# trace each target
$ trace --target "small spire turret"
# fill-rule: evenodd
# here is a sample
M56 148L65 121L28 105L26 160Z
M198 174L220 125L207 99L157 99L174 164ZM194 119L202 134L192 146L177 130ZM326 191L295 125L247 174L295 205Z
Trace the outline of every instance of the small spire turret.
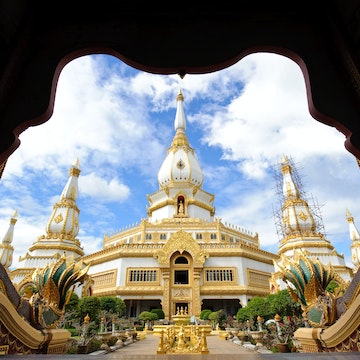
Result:
M282 221L285 235L292 237L297 236L306 236L315 235L316 226L314 218L310 210L307 202L301 198L299 189L293 179L292 174L292 167L290 162L286 156L283 156L281 163L281 171L283 175L283 193L285 200L282 212Z
M281 171L283 175L283 194L285 198L285 199L290 198L298 198L300 197L299 190L293 180L292 175L292 168L288 159L285 155L283 155L281 163Z
M80 211L77 205L76 201L78 197L78 180L80 173L80 166L77 158L69 170L69 178L60 196L60 201L54 204L52 212L46 226L46 234L39 236L38 238L29 249L29 253L24 257L19 259L20 263L24 262L23 268L42 268L51 262L57 261L61 256L74 257L75 261L85 254L81 246L80 241L76 238L79 232L79 215Z
M355 266L354 270L354 274L356 272L360 265L360 237L359 232L356 226L355 227L354 219L352 215L348 209L346 211L346 218L348 222L349 226L350 239L352 240L351 249L352 262Z
M14 248L11 244L13 240L14 228L18 218L18 213L16 210L10 220L10 224L8 229L0 245L0 261L3 266L7 269L12 265Z

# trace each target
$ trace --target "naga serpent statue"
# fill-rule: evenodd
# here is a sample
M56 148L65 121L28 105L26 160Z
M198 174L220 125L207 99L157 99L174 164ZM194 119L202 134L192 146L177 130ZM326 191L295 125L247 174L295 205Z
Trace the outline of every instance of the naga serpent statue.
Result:
M81 261L77 262L71 257L66 258L65 253L57 262L48 264L45 268L38 268L31 275L27 276L16 286L12 282L4 266L0 264L0 321L2 325L0 335L0 350L6 354L19 353L64 353L66 342L70 334L66 329L57 329L65 313L65 307L74 291L76 286L82 284L84 288L89 288L91 284L91 277L87 274L89 266Z
M344 352L359 351L360 347L360 269L357 270L349 283L345 282L336 272L331 264L325 266L317 258L309 258L304 252L300 251L291 259L282 256L277 265L281 272L283 281L287 284L288 290L294 301L299 302L302 308L304 317L310 327L300 328L293 334L300 344L298 351L303 352ZM326 289L332 280L339 285L331 292Z
M277 264L282 274L283 281L288 284L288 290L294 301L299 302L306 317L309 323L313 327L322 327L332 325L346 309L340 306L344 299L344 291L349 285L334 270L332 264L324 265L316 258L309 258L304 252L300 251L296 255L293 260L282 256L281 261ZM326 290L331 281L337 282L336 292L330 292Z

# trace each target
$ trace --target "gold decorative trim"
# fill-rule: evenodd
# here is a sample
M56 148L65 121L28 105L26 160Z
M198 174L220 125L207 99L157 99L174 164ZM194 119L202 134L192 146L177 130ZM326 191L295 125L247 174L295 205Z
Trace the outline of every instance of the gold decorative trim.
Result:
M192 256L194 263L194 267L202 267L207 257L209 256L206 250L202 250L197 242L193 238L190 234L182 230L180 230L171 236L167 243L165 244L163 248L155 253L154 256L162 267L170 267L170 259L173 253L178 251L181 255L185 250Z
M79 177L79 176L81 172L81 170L77 168L73 167L69 170L69 177L73 176L75 177Z
M321 240L323 240L323 238L318 237L317 239L312 237L311 241L310 239L304 242L305 235L304 237L300 237L295 235L292 236L288 236L285 238L281 240L282 244L279 248L279 255L289 250L301 249L312 248L326 248L332 250L334 250L334 248L331 244ZM344 256L339 254L335 254L343 258ZM299 239L296 241L290 241L294 239ZM320 254L324 255L324 253Z
M75 244L73 245L66 245L57 243L51 244L45 244L38 242L29 248L29 251L33 251L37 249L39 249L44 250L42 249L52 250L56 251L57 250L67 251L76 253L80 257L84 255L84 253L82 249ZM61 257L61 254L54 254L53 256L47 255L49 256L32 256L28 253L26 254L27 258L52 258L57 259Z
M145 268L141 267L141 268L134 267L130 267L126 269L126 286L142 286L142 287L151 285L151 286L160 284L160 269L158 268ZM139 272L143 271L144 273L151 272L156 272L156 280L154 281L131 281L130 278L130 273L131 271L135 271Z
M231 286L238 283L238 279L237 268L235 267L206 267L205 269L204 267L202 274L203 280L203 284L206 286L227 286L225 287ZM209 281L206 279L206 275L207 271L219 271L223 272L230 271L232 272L232 280L213 281Z
M9 346L10 345L3 345L1 346L0 347L0 355L6 355L8 354Z
M103 263L123 257L152 257L157 253L162 251L165 246L165 242L139 243L128 244L123 242L124 238L120 238L118 233L111 238L106 238L106 247L94 253L84 256L83 260L93 265ZM254 239L248 235L241 233L241 237L246 239L238 243L225 243L218 239L212 240L205 238L211 233L203 232L203 242L193 240L207 256L237 256L252 259L267 264L272 265L274 260L279 259L278 255L261 249L253 244L245 244L248 239ZM146 223L144 227L144 233L148 232L152 229L159 231L166 229L167 233L170 233L170 237L167 241L168 244L172 235L177 234L170 231L180 227L191 227L192 231L198 229L205 228L219 237L218 228L218 224L216 221L210 225L198 219L178 218L180 219L170 219L157 224L152 224ZM134 233L138 234L140 229L134 229ZM187 234L192 238L191 233Z
M179 288L172 288L172 299L176 301L180 300L179 299L185 300L190 300L192 295L191 292L192 288L181 288L177 287Z
M11 334L22 344L30 349L33 349L38 351L46 345L48 349L58 349L57 353L65 353L66 348L66 344L71 335L70 332L64 329L47 329L37 330L28 323L23 317L19 315L14 307L6 295L0 292L0 316L3 325L7 330Z
M117 273L117 269L113 269L106 271L102 272L93 274L90 275L92 280L93 280L93 286L94 292L98 290L99 289L110 287L115 287L116 285Z
M300 328L294 333L294 337L300 342L303 351L312 352L321 352L324 348L329 351L336 350L336 348L340 347L338 351L342 350L347 352L345 343L351 342L351 338L354 333L359 333L360 323L360 311L358 311L360 307L360 296L358 296L350 308L332 325L326 328Z
M154 296L158 296L162 300L164 293L164 286L147 286L141 285L143 286L128 286L108 287L101 289L94 289L93 294L95 296L120 296L123 298L131 297L136 300L137 299L144 299L144 297L149 295Z
M230 295L237 297L242 295L246 295L250 297L259 296L266 297L269 293L269 289L262 289L258 287L254 288L255 287L243 286L230 286L226 287L226 292L224 292L224 288L219 286L220 287L212 286L206 286L204 285L200 287L200 296L205 296L214 295L219 297L219 294L223 294Z
M0 280L0 292L6 295L7 297L7 294L6 287L1 279Z
M246 272L248 285L254 287L259 287L269 289L270 280L272 275L272 274L267 272L261 271L255 269L251 269L247 268Z

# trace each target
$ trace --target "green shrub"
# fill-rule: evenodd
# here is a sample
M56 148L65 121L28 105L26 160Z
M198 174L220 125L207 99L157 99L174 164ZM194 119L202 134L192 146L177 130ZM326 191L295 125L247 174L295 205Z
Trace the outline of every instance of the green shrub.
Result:
M200 319L203 320L208 320L209 316L212 312L212 311L208 309L205 309L201 311L200 315Z
M66 328L66 330L67 330L71 333L71 337L74 337L79 336L79 332L78 329L77 329L73 327L69 328Z
M161 309L152 309L151 311L152 313L156 313L157 315L157 319L164 319L165 317L164 311Z
M154 321L158 319L157 314L154 312L144 311L139 314L139 319L146 322L150 321Z

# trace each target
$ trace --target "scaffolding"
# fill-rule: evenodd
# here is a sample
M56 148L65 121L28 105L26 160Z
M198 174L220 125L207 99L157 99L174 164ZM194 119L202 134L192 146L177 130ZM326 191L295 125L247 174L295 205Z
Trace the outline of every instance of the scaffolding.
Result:
M320 207L316 199L312 195L309 195L305 192L303 183L302 182L302 176L300 176L301 169L299 165L295 166L295 164L291 157L287 157L288 163L290 165L292 174L292 178L299 192L299 197L303 200L307 202L310 211L314 219L315 225L315 232L323 234L326 238L325 228L322 217ZM277 206L273 205L273 216L275 224L276 231L278 238L279 242L286 236L282 222L282 209L285 202L285 197L283 191L283 175L281 171L282 163L278 163L273 166L273 173L275 180L275 191L277 198Z

